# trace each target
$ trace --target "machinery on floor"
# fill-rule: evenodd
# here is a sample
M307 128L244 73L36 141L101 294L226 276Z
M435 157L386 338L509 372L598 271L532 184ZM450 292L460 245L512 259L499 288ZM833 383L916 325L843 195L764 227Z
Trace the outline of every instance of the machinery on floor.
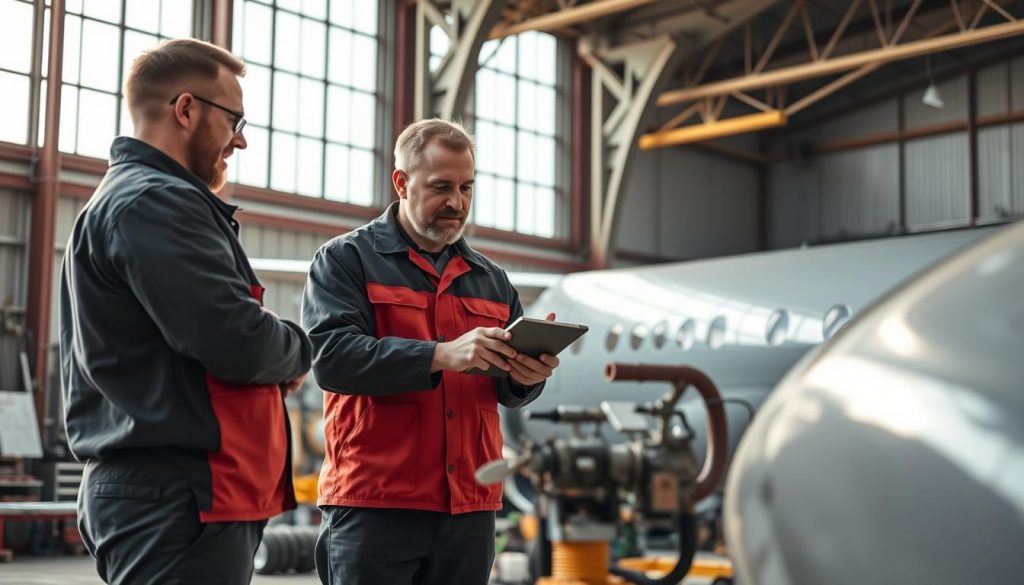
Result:
M519 470L529 477L538 495L536 512L541 521L541 574L538 585L602 585L627 581L643 585L671 585L679 582L690 570L698 544L698 522L693 505L715 491L725 472L728 433L723 400L713 382L703 372L686 366L654 366L612 363L605 370L610 381L658 381L670 383L673 389L653 402L604 401L596 408L559 407L547 412L530 411L530 418L570 426L572 435L529 444L513 458L490 462L477 470L477 481L487 484L503 481ZM641 572L610 562L610 547L627 530L643 537L651 533L674 533L677 549L674 565L660 578L650 578ZM676 407L689 386L695 387L708 414L707 457L699 470L691 445L694 435L685 415ZM611 443L598 432L585 434L582 426L608 424L624 441ZM728 577L731 573L728 564L717 564L721 571L714 577Z

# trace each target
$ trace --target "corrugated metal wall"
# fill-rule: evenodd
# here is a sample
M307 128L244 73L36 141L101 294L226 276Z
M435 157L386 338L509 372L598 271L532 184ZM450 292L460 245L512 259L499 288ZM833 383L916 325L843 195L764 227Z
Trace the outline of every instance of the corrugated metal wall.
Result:
M790 135L787 141L775 145L780 148L788 148L791 152L785 160L770 168L769 229L768 241L774 247L792 247L806 241L815 241L821 238L819 169L800 152L801 145L809 145L819 141L820 127Z
M903 141L904 168L900 169L900 142L894 141L813 156L807 154L812 146L883 134L933 128L960 123L966 126L969 116L969 78L966 73L937 85L945 106L938 109L922 104L923 89L828 120L814 127L774 137L768 148L786 155L784 160L770 166L769 246L788 247L807 241L842 239L868 236L900 230L900 184L905 198L905 228L914 231L970 224L971 204L970 135L965 129ZM1011 125L980 127L977 132L979 219L984 220L1024 214L1024 122ZM976 71L976 104L978 120L1024 111L1024 56Z
M979 165L979 216L985 219L1024 214L1024 122L1011 125L983 128L978 131ZM1001 114L1011 111L1024 111L1024 57L1013 61L992 66L978 73L978 115L982 117Z
M27 258L27 241L29 232L30 210L30 197L25 193L8 189L0 189L0 308L5 313L0 326L0 390L10 390L21 389L18 373L18 354L22 346L22 340L4 325L19 326L24 325L24 311L26 304Z
M247 225L243 222L240 232L240 238L249 258L291 259L308 261L312 259L316 251L329 237L318 234L303 233L293 230L251 225ZM305 283L305 274L258 273L258 277L265 288L264 305L282 318L299 322L302 291Z
M330 238L319 234L302 233L294 230L267 227L256 225L248 225L243 221L239 234L242 244L250 258L296 259L311 260L319 247Z
M898 197L899 181L898 147L894 145L881 145L874 147L825 155L819 163L821 192L821 221L820 237L828 239L838 239L853 234L875 234L891 231L898 225L899 215Z
M970 222L970 181L968 137L965 132L910 141L905 145L907 214L906 219L908 228L913 231L933 227L964 225Z
M751 165L693 147L670 147L649 151L639 151L634 154L633 165L623 191L615 243L619 249L673 258L699 258L756 251L759 246L759 179L757 169ZM756 136L749 136L734 145L749 151L757 151Z
M50 342L52 347L56 348L59 341L59 312L60 276L65 248L72 231L75 220L87 201L80 198L61 196L57 201L54 235L53 287L51 297ZM53 368L58 364L54 361L49 367Z

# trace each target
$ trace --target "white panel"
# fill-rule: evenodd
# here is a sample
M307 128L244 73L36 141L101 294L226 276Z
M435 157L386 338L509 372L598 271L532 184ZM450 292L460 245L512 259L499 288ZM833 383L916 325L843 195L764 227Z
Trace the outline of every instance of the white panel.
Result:
M921 100L925 90L923 89L905 95L904 103L905 117L905 126L909 129L919 127L959 121L966 121L968 114L968 104L967 93L968 85L966 76L960 76L938 84L938 89L945 106L941 108L934 108L924 105Z
M3 240L0 244L0 306L25 307L25 290L27 275L27 249L25 244L28 237L29 211L30 199L28 195L22 192L5 189L0 189L0 236Z
M1013 111L1024 111L1024 57L1019 57L1010 63L1011 75L1010 84L1011 82L1011 103Z
M59 324L58 312L60 289L60 277L65 247L69 239L76 219L88 200L76 197L60 196L57 200L57 204L55 216L54 237L53 284L50 297L50 330L49 337L51 344L56 344L59 339Z
M7 189L0 189L0 258L0 306L25 308L28 259L25 243L28 237L30 196L26 193ZM0 329L0 388L9 390L20 389L20 381L16 375L18 359L17 352L21 342L8 331Z
M52 269L52 285L50 299L50 323L49 340L51 347L55 348L59 342L60 336L59 302L60 294L60 279L64 255L63 250L63 244L55 249L54 258ZM55 355L51 352L51 356Z
M978 134L979 214L980 218L997 217L1011 211L1012 194L1010 161L1011 145L1011 131L1009 127L1001 126L979 129Z
M613 240L619 249L639 252L654 253L657 249L656 219L657 215L656 201L658 197L667 198L680 196L680 190L678 185L659 186L656 177L656 167L659 151L634 152L631 170L620 195L621 199L619 210L617 231L613 236Z
M1024 165L1020 162L1024 156L1024 123L1019 123L1011 126L1011 139L1010 150L1008 153L1011 162L1010 166L1012 174L1011 180L1012 192L1012 207L1011 211L1016 214L1024 214Z
M279 247L276 251L277 257L286 258L294 258L298 256L297 243L297 234L294 232L281 230L280 233L280 243Z
M258 225L243 225L240 233L243 246L249 258L272 258L310 260L318 249L328 238L317 234L310 234L302 231L263 227Z
M703 204L708 208L706 214L697 205L694 213L685 215L687 226L684 233L690 235L690 243L686 249L694 251L687 255L702 257L754 252L760 248L760 195L758 170L752 166L720 157L713 157L711 161L713 172L713 187L705 199L691 201L695 204Z
M81 210L86 205L86 200L78 198L62 196L58 198L56 213L54 233L54 242L57 247L61 248L65 245L69 238L76 218Z
M661 238L659 254L672 257L696 258L757 251L759 244L758 191L758 173L753 167L720 156L693 149L678 150L666 149L665 154L659 161L659 183L664 186L676 186L674 191L663 188L658 217Z
M970 210L970 197L968 159L968 138L965 132L912 141L906 144L906 176L907 224L910 229L937 227L944 225L961 225L968 222Z
M998 114L1006 114L1009 110L1009 92L1008 87L1009 63L1002 63L980 70L977 74L976 84L977 102L977 115L980 117Z
M821 171L821 236L828 239L877 234L894 231L899 222L899 189L898 146L893 143L874 147L841 152L821 157L818 161Z
M27 196L23 192L6 189L0 189L0 236L7 238L22 238L25 234L25 227L22 218L23 211Z
M898 130L899 101L894 99L863 109L857 110L822 125L820 134L828 141L836 141L873 134L894 132Z
M810 129L780 138L768 147L768 152L780 152L786 156L786 160L771 167L769 202L769 244L771 248L791 247L820 239L820 213L821 193L820 168L816 160L808 155L801 154L801 150L825 139L821 132L821 125Z
M248 257L252 258L261 257L267 257L263 254L262 243L262 234L264 230L261 226L255 225L250 225L241 221L239 232L240 242Z
M769 197L770 248L781 248L797 246L804 242L817 240L820 236L819 210L820 204L819 176L817 167L812 164L795 161L787 161L774 165L771 169L771 190Z
M322 244L326 242L328 238L326 237L315 234L306 234L303 239L301 250L299 254L299 258L307 258L311 259Z

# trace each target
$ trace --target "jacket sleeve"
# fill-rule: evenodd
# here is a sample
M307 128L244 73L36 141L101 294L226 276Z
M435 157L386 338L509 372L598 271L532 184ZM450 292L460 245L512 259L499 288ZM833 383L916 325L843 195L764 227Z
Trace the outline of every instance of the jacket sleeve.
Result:
M518 408L526 405L539 397L545 385L545 381L529 386L522 386L516 383L509 377L500 377L497 384L498 402L508 408ZM505 280L511 300L510 305L510 319L505 325L505 329L513 322L523 315L523 308L518 293L508 280L506 275L502 272L502 276Z
M289 381L309 370L311 356L308 339L296 324L280 320L260 306L250 293L250 286L239 273L230 241L205 203L194 203L195 194L166 188L152 188L135 199L114 221L109 234L111 261L173 349L198 361L210 375L233 384L268 384Z
M317 383L325 390L342 394L381 395L436 388L440 383L441 373L430 373L436 342L401 338L391 336L380 338L373 336L376 329L373 307L369 301L358 255L352 248L332 242L319 250L312 261L302 302L302 324L308 333L313 346L313 373ZM335 254L336 248L345 257L344 262Z

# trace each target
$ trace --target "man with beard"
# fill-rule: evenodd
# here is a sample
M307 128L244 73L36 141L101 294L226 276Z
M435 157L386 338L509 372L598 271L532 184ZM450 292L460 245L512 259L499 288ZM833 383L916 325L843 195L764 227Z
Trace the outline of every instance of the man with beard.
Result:
M487 584L494 552L495 511L502 506L501 485L481 486L473 480L476 468L501 456L502 439L496 405L517 408L537 398L559 360L546 354L537 359L517 353L505 342L510 336L503 328L522 315L521 301L504 271L470 247L462 236L473 196L474 157L472 140L459 124L436 119L412 123L397 139L392 181L399 198L377 220L325 244L314 257L305 291L302 316L314 348L313 373L324 394L326 454L318 484L323 520L316 551L317 569L322 583L334 585ZM493 364L508 374L503 378L464 373L472 369L487 370Z
M74 225L61 272L60 347L66 425L71 451L86 464L79 496L79 528L103 581L110 583L250 583L254 555L267 519L295 505L289 462L289 439L283 396L297 389L310 366L311 348L302 329L261 308L262 290L238 240L233 206L215 196L225 184L226 159L237 149L246 148L240 77L244 64L222 48L195 40L172 40L134 60L124 91L136 135L114 140L108 172Z

